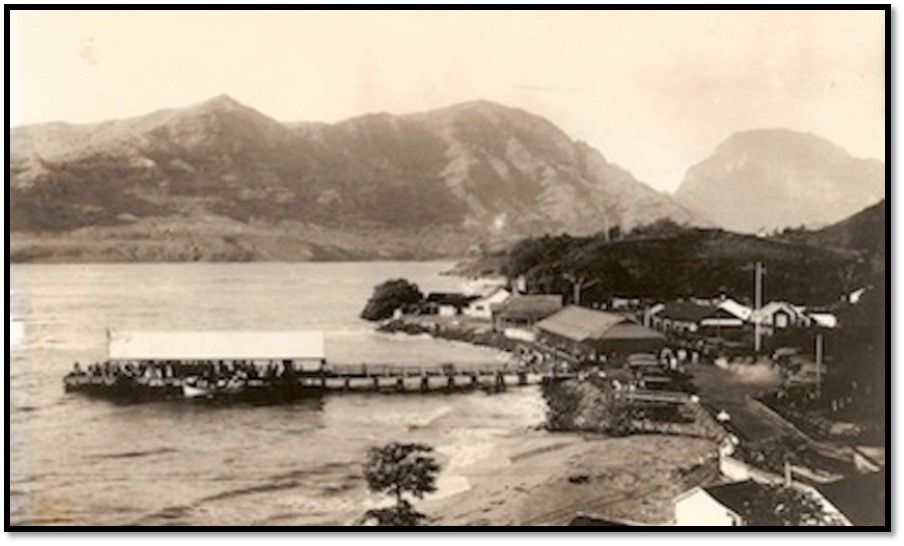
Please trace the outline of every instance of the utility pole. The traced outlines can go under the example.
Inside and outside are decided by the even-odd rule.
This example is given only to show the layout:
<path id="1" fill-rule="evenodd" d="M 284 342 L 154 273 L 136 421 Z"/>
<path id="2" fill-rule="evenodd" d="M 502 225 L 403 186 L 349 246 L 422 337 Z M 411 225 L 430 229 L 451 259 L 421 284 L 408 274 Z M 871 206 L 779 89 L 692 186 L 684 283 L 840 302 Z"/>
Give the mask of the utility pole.
<path id="1" fill-rule="evenodd" d="M 822 334 L 817 334 L 815 341 L 816 371 L 816 395 L 818 399 L 821 395 L 822 366 L 823 354 L 823 343 Z"/>
<path id="2" fill-rule="evenodd" d="M 759 261 L 755 264 L 754 287 L 754 312 L 755 318 L 754 322 L 755 332 L 755 343 L 754 348 L 757 355 L 761 350 L 761 323 L 762 318 L 758 312 L 762 306 L 762 295 L 763 290 L 762 281 L 762 276 L 764 269 Z"/>
<path id="3" fill-rule="evenodd" d="M 572 283 L 573 292 L 572 299 L 572 304 L 579 306 L 581 305 L 582 294 L 583 290 L 597 284 L 600 280 L 594 279 L 588 281 L 582 276 L 578 277 L 568 273 L 564 273 L 564 278 Z"/>

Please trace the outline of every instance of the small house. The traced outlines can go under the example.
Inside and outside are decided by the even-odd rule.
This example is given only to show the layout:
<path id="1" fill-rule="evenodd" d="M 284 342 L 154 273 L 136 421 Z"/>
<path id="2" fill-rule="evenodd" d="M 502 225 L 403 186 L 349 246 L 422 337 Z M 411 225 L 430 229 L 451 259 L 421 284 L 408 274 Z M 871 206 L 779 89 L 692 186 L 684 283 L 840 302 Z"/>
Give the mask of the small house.
<path id="1" fill-rule="evenodd" d="M 497 287 L 489 293 L 470 302 L 464 312 L 468 316 L 488 320 L 492 320 L 492 306 L 501 304 L 508 300 L 513 295 L 505 287 Z"/>
<path id="2" fill-rule="evenodd" d="M 459 293 L 449 293 L 435 292 L 429 294 L 425 300 L 424 309 L 424 314 L 433 314 L 446 317 L 461 315 L 465 309 L 469 306 L 470 302 L 474 300 L 474 296 L 469 296 Z"/>
<path id="3" fill-rule="evenodd" d="M 807 326 L 808 322 L 802 308 L 798 307 L 786 302 L 777 301 L 773 301 L 768 303 L 759 309 L 753 311 L 752 316 L 752 321 L 773 330 L 778 329 L 785 329 L 793 327 Z"/>
<path id="4" fill-rule="evenodd" d="M 491 305 L 492 318 L 495 331 L 503 332 L 510 328 L 529 329 L 542 320 L 554 314 L 563 308 L 562 295 L 516 295 L 512 296 L 502 303 Z"/>
<path id="5" fill-rule="evenodd" d="M 743 506 L 759 493 L 763 486 L 753 481 L 738 482 L 704 487 L 696 487 L 678 496 L 674 501 L 675 519 L 675 526 L 741 526 L 745 523 L 742 515 L 745 511 Z"/>
<path id="6" fill-rule="evenodd" d="M 664 303 L 651 318 L 651 322 L 654 327 L 664 331 L 696 333 L 700 330 L 702 321 L 717 312 L 717 307 L 682 301 Z"/>
<path id="7" fill-rule="evenodd" d="M 739 334 L 744 327 L 750 316 L 749 309 L 731 300 L 725 300 L 716 305 L 687 301 L 668 302 L 651 308 L 649 315 L 649 321 L 652 326 L 663 331 L 719 337 L 724 337 Z"/>

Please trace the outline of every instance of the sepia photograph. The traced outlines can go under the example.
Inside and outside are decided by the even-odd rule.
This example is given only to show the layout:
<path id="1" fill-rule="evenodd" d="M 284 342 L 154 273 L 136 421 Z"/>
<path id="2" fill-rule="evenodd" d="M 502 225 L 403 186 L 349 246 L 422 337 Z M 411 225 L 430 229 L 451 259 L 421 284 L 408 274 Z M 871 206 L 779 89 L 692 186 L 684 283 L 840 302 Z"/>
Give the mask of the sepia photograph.
<path id="1" fill-rule="evenodd" d="M 639 527 L 676 532 L 693 528 L 853 527 L 890 531 L 887 463 L 890 356 L 887 337 L 886 214 L 890 6 L 868 9 L 624 10 L 8 10 L 7 216 L 6 531 L 226 526 L 287 531 L 364 527 Z"/>

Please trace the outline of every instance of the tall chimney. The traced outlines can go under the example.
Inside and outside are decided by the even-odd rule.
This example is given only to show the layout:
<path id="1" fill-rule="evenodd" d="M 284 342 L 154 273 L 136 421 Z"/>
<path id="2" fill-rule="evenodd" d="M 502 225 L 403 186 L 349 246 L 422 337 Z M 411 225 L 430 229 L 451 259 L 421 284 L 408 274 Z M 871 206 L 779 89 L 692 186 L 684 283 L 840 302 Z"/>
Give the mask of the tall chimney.
<path id="1" fill-rule="evenodd" d="M 792 483 L 792 472 L 790 463 L 787 458 L 784 461 L 784 487 L 791 487 Z"/>

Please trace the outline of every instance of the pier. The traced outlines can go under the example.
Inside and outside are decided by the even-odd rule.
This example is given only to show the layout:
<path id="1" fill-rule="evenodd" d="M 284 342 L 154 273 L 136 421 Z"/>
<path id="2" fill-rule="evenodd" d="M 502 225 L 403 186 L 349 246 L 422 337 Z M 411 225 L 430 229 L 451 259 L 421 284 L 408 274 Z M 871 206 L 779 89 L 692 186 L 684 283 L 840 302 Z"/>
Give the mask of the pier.
<path id="1" fill-rule="evenodd" d="M 65 390 L 126 402 L 136 402 L 171 399 L 211 399 L 265 402 L 284 402 L 306 397 L 348 393 L 423 394 L 461 393 L 474 391 L 501 392 L 509 388 L 536 385 L 551 377 L 531 370 L 516 369 L 496 364 L 465 366 L 461 367 L 448 365 L 438 368 L 416 368 L 386 365 L 333 365 L 317 371 L 288 371 L 266 377 L 249 377 L 245 374 L 216 375 L 187 375 L 159 376 L 155 373 L 133 376 L 118 368 L 94 368 L 88 373 L 71 373 L 64 378 Z"/>

